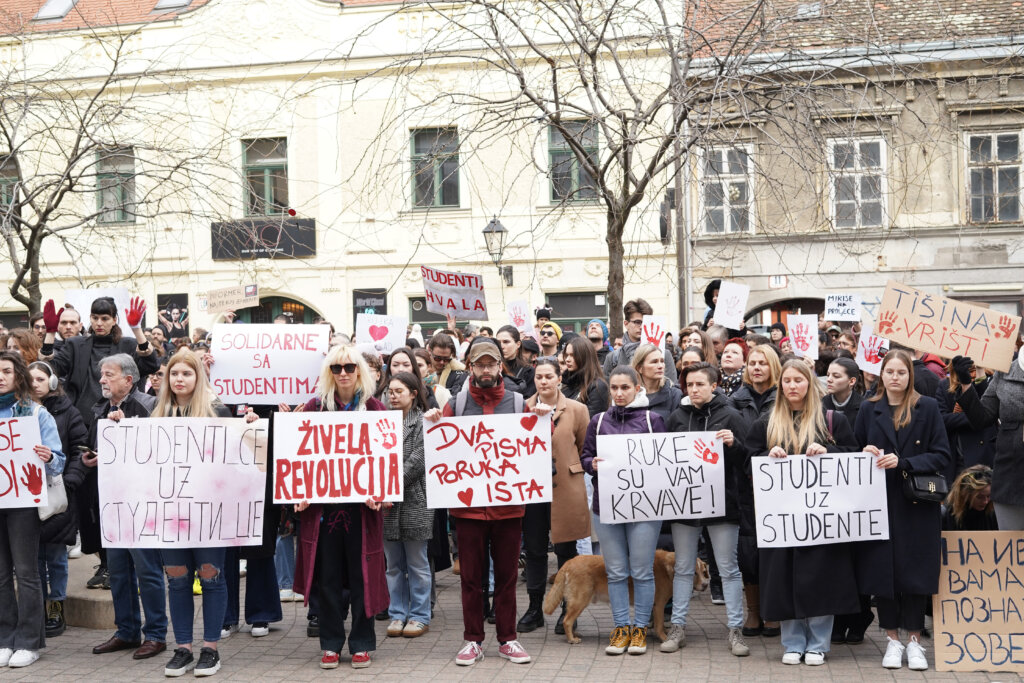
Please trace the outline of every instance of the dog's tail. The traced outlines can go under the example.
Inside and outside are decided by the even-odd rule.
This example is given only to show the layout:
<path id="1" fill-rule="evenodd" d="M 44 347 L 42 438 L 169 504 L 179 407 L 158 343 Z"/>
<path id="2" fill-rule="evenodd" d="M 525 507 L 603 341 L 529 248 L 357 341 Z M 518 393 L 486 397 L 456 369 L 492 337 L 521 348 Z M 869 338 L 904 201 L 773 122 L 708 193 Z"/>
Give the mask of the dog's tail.
<path id="1" fill-rule="evenodd" d="M 554 582 L 544 599 L 543 606 L 543 612 L 551 616 L 560 605 L 562 601 L 564 593 L 564 586 L 566 579 L 566 573 L 565 569 L 567 565 L 563 565 L 563 568 L 558 571 L 555 577 Z"/>

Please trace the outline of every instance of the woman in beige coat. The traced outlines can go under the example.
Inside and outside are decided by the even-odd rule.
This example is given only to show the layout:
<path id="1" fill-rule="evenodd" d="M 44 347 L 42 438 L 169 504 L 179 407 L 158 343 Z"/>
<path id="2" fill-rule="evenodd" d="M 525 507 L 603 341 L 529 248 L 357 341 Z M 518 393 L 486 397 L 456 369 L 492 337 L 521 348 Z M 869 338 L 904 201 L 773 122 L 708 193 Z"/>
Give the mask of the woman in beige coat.
<path id="1" fill-rule="evenodd" d="M 526 549 L 526 575 L 530 607 L 517 626 L 519 633 L 528 632 L 545 625 L 541 607 L 547 575 L 547 551 L 549 531 L 559 566 L 576 556 L 576 539 L 589 537 L 591 532 L 584 471 L 580 462 L 580 455 L 590 417 L 586 405 L 567 398 L 559 391 L 560 369 L 556 360 L 543 358 L 537 362 L 534 378 L 537 393 L 526 402 L 531 410 L 540 405 L 547 406 L 552 413 L 553 503 L 528 504 L 523 526 Z M 556 634 L 564 634 L 563 620 L 565 612 L 564 604 L 555 628 Z"/>

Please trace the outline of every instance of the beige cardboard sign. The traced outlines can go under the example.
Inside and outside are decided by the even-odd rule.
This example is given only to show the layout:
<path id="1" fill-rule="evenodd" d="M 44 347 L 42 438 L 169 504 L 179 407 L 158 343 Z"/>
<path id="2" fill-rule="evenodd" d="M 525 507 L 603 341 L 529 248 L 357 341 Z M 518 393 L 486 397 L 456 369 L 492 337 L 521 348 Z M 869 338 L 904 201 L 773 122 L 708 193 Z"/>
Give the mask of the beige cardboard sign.
<path id="1" fill-rule="evenodd" d="M 930 352 L 945 358 L 957 356 L 970 356 L 978 366 L 1001 371 L 1009 370 L 1022 318 L 956 300 L 932 295 L 894 281 L 889 281 L 882 299 L 875 332 L 879 336 L 920 351 Z"/>
<path id="2" fill-rule="evenodd" d="M 990 531 L 986 532 L 943 532 L 940 559 L 939 591 L 933 598 L 935 665 L 937 671 L 1024 672 L 1024 531 Z"/>
<path id="3" fill-rule="evenodd" d="M 207 291 L 207 312 L 216 313 L 223 311 L 259 306 L 258 285 L 252 284 L 211 290 Z"/>

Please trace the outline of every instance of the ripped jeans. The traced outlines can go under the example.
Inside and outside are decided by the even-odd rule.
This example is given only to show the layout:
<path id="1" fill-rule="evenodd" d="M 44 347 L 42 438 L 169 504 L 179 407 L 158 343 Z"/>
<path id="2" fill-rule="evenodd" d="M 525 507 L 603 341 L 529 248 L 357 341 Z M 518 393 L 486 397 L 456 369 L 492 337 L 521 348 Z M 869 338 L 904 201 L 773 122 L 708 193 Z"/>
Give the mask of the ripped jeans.
<path id="1" fill-rule="evenodd" d="M 161 551 L 165 572 L 168 578 L 168 601 L 175 640 L 178 645 L 190 645 L 193 640 L 194 601 L 193 592 L 193 577 L 197 570 L 202 588 L 202 602 L 204 629 L 204 642 L 215 642 L 219 640 L 227 605 L 227 587 L 222 573 L 225 559 L 225 548 L 165 549 Z"/>

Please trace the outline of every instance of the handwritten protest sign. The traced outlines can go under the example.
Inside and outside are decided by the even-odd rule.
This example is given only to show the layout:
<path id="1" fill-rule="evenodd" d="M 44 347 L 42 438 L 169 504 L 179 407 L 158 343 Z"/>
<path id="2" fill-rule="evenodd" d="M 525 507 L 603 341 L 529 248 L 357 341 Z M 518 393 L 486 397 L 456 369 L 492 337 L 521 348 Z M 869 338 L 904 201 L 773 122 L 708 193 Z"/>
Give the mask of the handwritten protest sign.
<path id="1" fill-rule="evenodd" d="M 509 324 L 514 326 L 521 333 L 531 330 L 530 317 L 528 314 L 528 303 L 524 300 L 516 300 L 508 303 L 506 308 Z"/>
<path id="2" fill-rule="evenodd" d="M 935 663 L 937 671 L 957 671 L 1024 672 L 1024 540 L 1024 531 L 981 531 L 977 532 L 942 532 L 939 589 L 933 597 Z"/>
<path id="3" fill-rule="evenodd" d="M 847 294 L 830 294 L 826 295 L 826 299 L 824 315 L 825 319 L 831 321 L 860 321 L 861 317 L 861 297 L 856 294 Z"/>
<path id="4" fill-rule="evenodd" d="M 644 315 L 641 323 L 642 329 L 641 341 L 646 344 L 652 344 L 664 350 L 665 346 L 665 338 L 669 328 L 668 327 L 666 316 L 650 315 Z"/>
<path id="5" fill-rule="evenodd" d="M 816 456 L 792 455 L 785 458 L 751 457 L 755 505 L 755 517 L 758 548 L 790 547 L 889 539 L 886 489 L 884 472 L 876 468 L 873 456 L 867 453 Z"/>
<path id="6" fill-rule="evenodd" d="M 258 285 L 244 285 L 208 290 L 206 296 L 206 310 L 211 313 L 218 313 L 224 311 L 242 309 L 259 305 Z"/>
<path id="7" fill-rule="evenodd" d="M 714 438 L 714 432 L 683 432 L 679 433 L 646 433 L 623 435 L 598 435 L 597 442 L 600 511 L 602 523 L 619 523 L 648 520 L 713 518 L 725 515 L 725 466 L 721 443 Z"/>
<path id="8" fill-rule="evenodd" d="M 250 423 L 238 418 L 150 418 L 98 421 L 98 485 L 102 545 L 108 548 L 189 548 L 261 545 L 266 477 L 268 420 L 263 419 Z"/>
<path id="9" fill-rule="evenodd" d="M 134 335 L 126 320 L 125 311 L 130 308 L 131 294 L 127 288 L 94 288 L 90 289 L 80 289 L 64 290 L 64 301 L 70 304 L 79 312 L 82 322 L 88 327 L 90 313 L 92 303 L 95 299 L 103 297 L 110 297 L 114 299 L 118 313 L 119 326 L 123 335 L 130 338 Z"/>
<path id="10" fill-rule="evenodd" d="M 371 498 L 378 501 L 396 502 L 403 500 L 403 462 L 402 415 L 400 411 L 336 411 L 330 412 L 275 413 L 273 503 L 288 503 L 306 501 L 313 503 L 364 502 Z"/>
<path id="11" fill-rule="evenodd" d="M 426 305 L 429 312 L 445 315 L 452 315 L 459 319 L 484 320 L 488 319 L 482 278 L 478 275 L 437 270 L 426 266 L 420 266 L 426 298 Z"/>
<path id="12" fill-rule="evenodd" d="M 405 346 L 407 326 L 408 321 L 406 317 L 374 314 L 361 314 L 356 315 L 356 339 L 362 344 L 372 344 L 373 348 L 380 354 L 387 355 L 396 349 Z"/>
<path id="13" fill-rule="evenodd" d="M 41 444 L 41 437 L 37 419 L 34 415 L 25 417 L 0 419 L 0 509 L 8 508 L 39 507 L 47 504 L 47 492 L 45 466 L 33 449 L 37 445 Z"/>
<path id="14" fill-rule="evenodd" d="M 749 286 L 730 281 L 721 281 L 717 302 L 713 315 L 714 323 L 732 329 L 738 329 L 745 323 L 745 312 L 750 290 Z"/>
<path id="15" fill-rule="evenodd" d="M 876 325 L 877 333 L 893 341 L 921 351 L 934 353 L 942 357 L 970 356 L 979 367 L 1002 371 L 1009 371 L 1022 318 L 953 299 L 932 295 L 894 281 L 889 281 L 883 296 Z"/>
<path id="16" fill-rule="evenodd" d="M 818 355 L 818 319 L 816 315 L 789 315 L 787 319 L 789 327 L 789 336 L 793 352 L 799 357 L 808 357 L 817 361 Z"/>
<path id="17" fill-rule="evenodd" d="M 211 381 L 217 394 L 224 403 L 245 403 L 258 405 L 305 402 L 314 395 L 323 361 L 328 348 L 329 327 L 325 325 L 237 325 L 219 324 L 213 326 L 211 351 L 215 359 L 211 372 Z"/>
<path id="18" fill-rule="evenodd" d="M 873 323 L 869 321 L 862 324 L 859 339 L 856 358 L 856 363 L 861 370 L 875 375 L 879 374 L 881 370 L 881 361 L 888 352 L 890 341 L 873 333 Z"/>
<path id="19" fill-rule="evenodd" d="M 437 423 L 424 422 L 424 435 L 427 505 L 431 508 L 458 508 L 478 506 L 499 506 L 552 501 L 551 417 L 528 414 L 499 414 L 495 415 L 441 418 Z"/>

